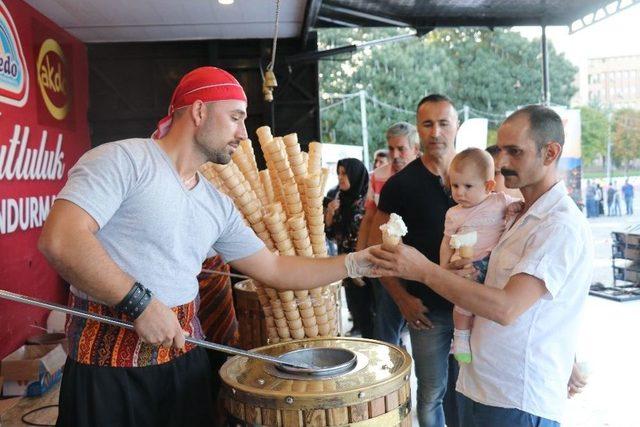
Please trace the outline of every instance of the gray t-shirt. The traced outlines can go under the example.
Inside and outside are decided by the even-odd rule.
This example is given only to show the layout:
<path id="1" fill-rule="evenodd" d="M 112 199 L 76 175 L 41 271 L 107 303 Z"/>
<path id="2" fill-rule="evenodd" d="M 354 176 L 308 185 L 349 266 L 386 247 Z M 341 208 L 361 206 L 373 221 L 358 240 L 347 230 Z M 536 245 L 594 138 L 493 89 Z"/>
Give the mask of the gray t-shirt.
<path id="1" fill-rule="evenodd" d="M 152 139 L 129 139 L 105 144 L 86 152 L 69 172 L 68 181 L 57 197 L 73 202 L 94 218 L 100 228 L 96 236 L 111 257 L 122 269 L 151 290 L 162 302 L 171 307 L 193 301 L 198 292 L 197 277 L 204 259 L 217 253 L 227 262 L 247 257 L 264 247 L 262 242 L 245 223 L 229 197 L 221 193 L 201 175 L 198 183 L 191 191 L 185 188 L 172 162 L 165 152 Z M 71 291 L 82 298 L 87 296 L 72 286 Z"/>

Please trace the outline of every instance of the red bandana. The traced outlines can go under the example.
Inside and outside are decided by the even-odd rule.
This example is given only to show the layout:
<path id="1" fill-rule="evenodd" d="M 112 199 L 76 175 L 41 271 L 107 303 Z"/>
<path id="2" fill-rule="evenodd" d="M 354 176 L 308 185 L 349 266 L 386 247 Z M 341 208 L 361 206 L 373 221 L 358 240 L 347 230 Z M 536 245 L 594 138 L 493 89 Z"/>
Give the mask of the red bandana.
<path id="1" fill-rule="evenodd" d="M 239 100 L 247 102 L 246 96 L 242 87 L 232 75 L 225 71 L 215 67 L 207 66 L 198 68 L 190 72 L 183 77 L 174 91 L 170 104 L 167 115 L 158 122 L 157 128 L 152 137 L 158 139 L 166 135 L 171 126 L 173 112 L 177 109 L 193 104 L 196 100 L 200 100 L 204 102 L 210 102 L 226 100 Z"/>

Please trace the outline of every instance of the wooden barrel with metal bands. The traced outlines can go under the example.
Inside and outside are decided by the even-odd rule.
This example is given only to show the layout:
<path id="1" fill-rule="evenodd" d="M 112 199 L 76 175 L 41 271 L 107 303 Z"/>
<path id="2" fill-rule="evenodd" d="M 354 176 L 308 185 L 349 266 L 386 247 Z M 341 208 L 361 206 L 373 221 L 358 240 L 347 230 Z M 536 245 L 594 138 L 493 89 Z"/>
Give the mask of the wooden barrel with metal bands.
<path id="1" fill-rule="evenodd" d="M 337 348 L 348 349 L 356 355 L 356 362 L 345 371 L 326 376 L 283 372 L 270 363 L 239 356 L 234 357 L 225 363 L 219 372 L 223 381 L 223 396 L 226 409 L 236 425 L 247 426 L 311 427 L 326 426 L 371 426 L 382 427 L 411 425 L 410 384 L 411 356 L 403 349 L 387 343 L 366 339 L 330 337 L 294 341 L 262 347 L 257 351 L 274 356 L 280 356 L 302 349 L 313 349 Z"/>

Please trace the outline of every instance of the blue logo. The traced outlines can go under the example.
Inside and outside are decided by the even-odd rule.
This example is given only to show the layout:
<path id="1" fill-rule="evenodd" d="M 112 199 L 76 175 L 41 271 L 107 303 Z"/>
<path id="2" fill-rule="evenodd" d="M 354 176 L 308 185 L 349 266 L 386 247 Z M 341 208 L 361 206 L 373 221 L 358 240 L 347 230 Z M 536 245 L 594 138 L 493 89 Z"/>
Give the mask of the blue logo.
<path id="1" fill-rule="evenodd" d="M 17 30 L 8 10 L 2 1 L 0 1 L 0 102 L 16 106 L 22 106 L 26 104 L 28 97 L 28 91 L 29 87 L 28 80 L 29 76 L 27 71 L 25 59 Z"/>

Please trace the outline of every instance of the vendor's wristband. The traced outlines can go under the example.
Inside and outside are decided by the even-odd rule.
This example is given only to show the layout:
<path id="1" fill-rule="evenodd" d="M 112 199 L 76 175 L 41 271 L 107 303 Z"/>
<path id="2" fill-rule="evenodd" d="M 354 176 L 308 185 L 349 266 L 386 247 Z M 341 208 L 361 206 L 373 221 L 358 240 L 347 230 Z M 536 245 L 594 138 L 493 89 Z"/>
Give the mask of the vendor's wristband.
<path id="1" fill-rule="evenodd" d="M 115 306 L 116 310 L 127 315 L 135 320 L 139 317 L 149 304 L 151 300 L 152 294 L 150 290 L 146 288 L 140 283 L 135 282 L 128 294 Z"/>

